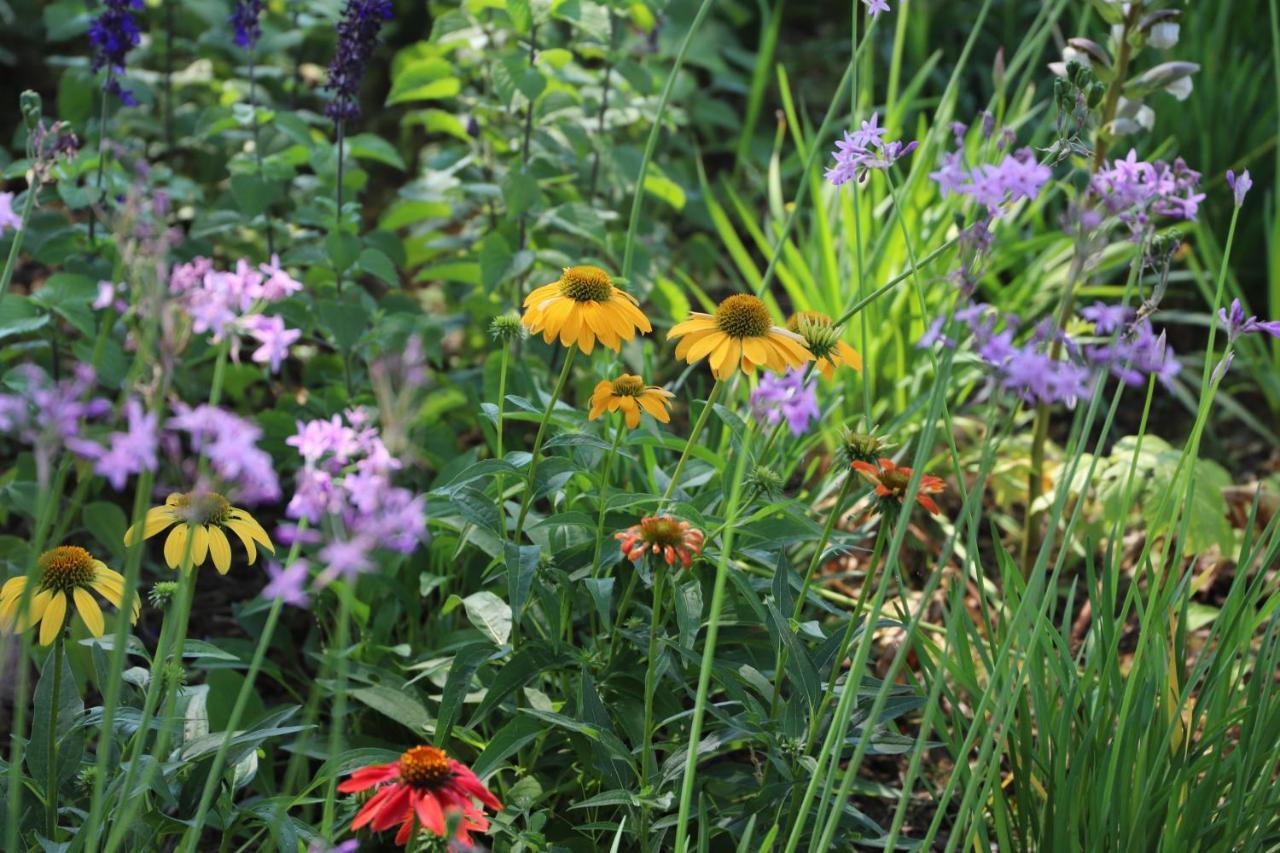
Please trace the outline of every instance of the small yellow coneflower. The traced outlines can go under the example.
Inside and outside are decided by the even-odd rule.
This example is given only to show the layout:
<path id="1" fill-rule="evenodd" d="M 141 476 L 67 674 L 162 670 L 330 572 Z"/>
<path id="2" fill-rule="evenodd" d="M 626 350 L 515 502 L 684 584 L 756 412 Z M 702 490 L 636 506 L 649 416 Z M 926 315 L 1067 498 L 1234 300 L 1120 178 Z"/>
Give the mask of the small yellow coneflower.
<path id="1" fill-rule="evenodd" d="M 637 330 L 645 334 L 653 329 L 633 296 L 615 286 L 607 272 L 599 267 L 584 265 L 565 268 L 559 280 L 536 289 L 524 299 L 525 312 L 521 320 L 531 333 L 542 333 L 547 344 L 557 337 L 566 348 L 576 343 L 584 353 L 591 353 L 597 340 L 614 351 L 619 351 L 622 342 L 633 338 Z"/>
<path id="2" fill-rule="evenodd" d="M 690 363 L 709 357 L 714 377 L 727 380 L 739 366 L 746 373 L 753 373 L 756 366 L 764 366 L 777 373 L 783 373 L 789 367 L 797 367 L 814 358 L 800 335 L 774 324 L 766 305 L 754 295 L 738 294 L 721 301 L 714 315 L 693 312 L 688 320 L 674 326 L 668 334 L 668 339 L 682 338 L 676 349 L 676 356 Z"/>
<path id="3" fill-rule="evenodd" d="M 837 367 L 846 364 L 856 371 L 862 371 L 862 357 L 847 343 L 841 337 L 843 329 L 834 325 L 833 320 L 826 314 L 814 311 L 802 311 L 792 315 L 787 324 L 787 328 L 803 338 L 807 347 L 813 354 L 816 360 L 816 365 L 826 379 L 831 379 Z"/>
<path id="4" fill-rule="evenodd" d="M 246 510 L 233 506 L 221 494 L 205 491 L 169 494 L 164 505 L 149 509 L 142 530 L 142 539 L 149 539 L 174 525 L 164 544 L 164 556 L 169 568 L 179 568 L 187 548 L 187 539 L 191 539 L 191 567 L 201 566 L 210 555 L 218 572 L 225 575 L 230 568 L 231 558 L 230 543 L 222 528 L 229 529 L 239 537 L 245 547 L 250 566 L 257 560 L 256 542 L 274 555 L 274 546 L 265 530 Z M 138 540 L 136 524 L 126 531 L 125 543 L 130 546 Z"/>
<path id="5" fill-rule="evenodd" d="M 660 387 L 647 385 L 639 375 L 624 374 L 613 380 L 602 380 L 596 386 L 591 397 L 590 421 L 596 419 L 606 411 L 613 412 L 622 411 L 627 427 L 634 428 L 638 426 L 642 409 L 662 423 L 670 423 L 669 407 L 672 393 Z"/>
<path id="6" fill-rule="evenodd" d="M 39 643 L 44 646 L 53 643 L 63 628 L 72 603 L 93 637 L 102 637 L 105 628 L 102 610 L 91 592 L 96 592 L 117 608 L 121 607 L 124 593 L 124 578 L 92 556 L 86 549 L 76 546 L 59 546 L 43 553 L 36 562 L 39 574 L 36 590 L 29 596 L 25 613 L 17 613 L 27 584 L 26 576 L 10 578 L 0 589 L 0 626 L 6 631 L 22 632 L 40 622 Z M 131 620 L 136 622 L 141 607 L 135 594 L 131 608 Z"/>

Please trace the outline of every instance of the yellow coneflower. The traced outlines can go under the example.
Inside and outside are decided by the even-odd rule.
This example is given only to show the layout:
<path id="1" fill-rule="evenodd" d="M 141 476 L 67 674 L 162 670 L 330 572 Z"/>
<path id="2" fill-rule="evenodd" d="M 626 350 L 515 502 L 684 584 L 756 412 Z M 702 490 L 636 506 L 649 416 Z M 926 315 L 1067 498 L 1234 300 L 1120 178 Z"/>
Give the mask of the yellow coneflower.
<path id="1" fill-rule="evenodd" d="M 792 315 L 787 324 L 789 330 L 801 336 L 816 359 L 816 365 L 826 379 L 831 379 L 837 367 L 846 364 L 856 371 L 862 371 L 862 357 L 847 343 L 841 337 L 843 329 L 834 325 L 833 320 L 826 314 L 814 311 L 802 311 Z"/>
<path id="2" fill-rule="evenodd" d="M 622 342 L 633 338 L 637 330 L 644 334 L 652 330 L 650 322 L 640 309 L 634 297 L 615 286 L 607 272 L 599 267 L 584 265 L 565 268 L 559 280 L 536 289 L 524 299 L 525 312 L 521 320 L 531 333 L 542 333 L 547 344 L 557 337 L 566 348 L 576 343 L 584 353 L 591 353 L 596 341 L 615 351 L 619 351 Z"/>
<path id="3" fill-rule="evenodd" d="M 766 305 L 755 296 L 740 294 L 726 298 L 718 307 L 715 315 L 693 312 L 688 320 L 674 326 L 668 334 L 668 339 L 682 338 L 676 349 L 676 356 L 690 363 L 709 357 L 714 377 L 727 380 L 739 366 L 746 373 L 752 373 L 756 366 L 762 366 L 781 374 L 789 367 L 798 367 L 813 358 L 800 335 L 774 324 Z"/>
<path id="4" fill-rule="evenodd" d="M 82 548 L 77 546 L 59 546 L 43 553 L 37 560 L 39 575 L 36 589 L 29 597 L 25 614 L 17 613 L 27 584 L 26 576 L 10 578 L 0 589 L 0 626 L 6 631 L 22 632 L 40 622 L 39 641 L 40 645 L 50 645 L 60 634 L 72 605 L 92 635 L 100 638 L 104 632 L 104 618 L 100 607 L 91 593 L 96 592 L 117 608 L 121 608 L 124 592 L 124 578 Z M 137 597 L 133 596 L 130 619 L 136 623 L 141 608 Z"/>
<path id="5" fill-rule="evenodd" d="M 662 423 L 670 423 L 669 407 L 672 393 L 660 387 L 647 385 L 639 375 L 624 374 L 613 380 L 602 380 L 596 386 L 591 397 L 590 421 L 596 419 L 606 411 L 615 412 L 622 410 L 626 425 L 632 429 L 638 426 L 642 409 Z"/>
<path id="6" fill-rule="evenodd" d="M 237 535 L 244 545 L 250 566 L 257 560 L 255 542 L 274 555 L 274 546 L 265 530 L 246 510 L 233 506 L 221 494 L 205 491 L 169 494 L 164 505 L 149 509 L 143 524 L 142 539 L 149 539 L 174 525 L 164 544 L 164 556 L 169 568 L 179 568 L 187 548 L 187 539 L 191 539 L 191 567 L 201 566 L 210 555 L 219 574 L 227 574 L 231 563 L 230 543 L 222 528 L 229 529 Z M 126 530 L 125 543 L 130 546 L 138 540 L 136 525 Z"/>

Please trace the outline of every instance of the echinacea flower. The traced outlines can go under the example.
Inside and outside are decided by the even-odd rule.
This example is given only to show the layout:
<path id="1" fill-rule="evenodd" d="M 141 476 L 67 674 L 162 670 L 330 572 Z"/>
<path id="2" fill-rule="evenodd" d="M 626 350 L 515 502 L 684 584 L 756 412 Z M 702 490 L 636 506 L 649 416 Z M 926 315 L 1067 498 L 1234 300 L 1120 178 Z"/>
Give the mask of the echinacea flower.
<path id="1" fill-rule="evenodd" d="M 142 539 L 149 539 L 173 526 L 164 544 L 164 554 L 167 565 L 175 569 L 181 565 L 190 539 L 190 566 L 199 568 L 210 555 L 219 574 L 227 574 L 231 563 L 231 548 L 223 528 L 233 531 L 244 544 L 250 566 L 257 560 L 255 542 L 274 554 L 274 546 L 265 530 L 246 510 L 233 506 L 221 495 L 210 491 L 194 492 L 169 494 L 164 505 L 149 509 L 141 532 Z M 135 524 L 127 530 L 124 539 L 126 546 L 137 543 L 138 530 Z"/>
<path id="2" fill-rule="evenodd" d="M 714 377 L 727 380 L 740 366 L 744 373 L 752 374 L 756 366 L 764 366 L 776 373 L 783 373 L 789 367 L 798 367 L 815 357 L 807 348 L 801 336 L 775 324 L 765 304 L 758 297 L 739 293 L 723 300 L 713 315 L 693 311 L 689 319 L 674 326 L 667 335 L 669 340 L 682 338 L 675 351 L 676 357 L 691 363 L 709 357 Z"/>
<path id="3" fill-rule="evenodd" d="M 63 628 L 72 604 L 93 636 L 103 637 L 105 626 L 101 608 L 91 593 L 96 592 L 119 609 L 124 596 L 124 578 L 82 548 L 77 546 L 59 546 L 43 553 L 37 560 L 39 575 L 36 590 L 29 596 L 25 613 L 17 613 L 27 584 L 26 576 L 10 578 L 0 589 L 0 628 L 22 632 L 40 622 L 39 641 L 41 645 L 51 645 Z M 133 596 L 130 621 L 136 622 L 141 608 L 137 597 Z"/>
<path id="4" fill-rule="evenodd" d="M 667 515 L 643 517 L 640 523 L 614 535 L 620 541 L 622 554 L 634 562 L 647 553 L 658 555 L 669 565 L 674 566 L 678 559 L 684 568 L 691 566 L 693 555 L 700 554 L 705 536 L 702 531 L 694 528 L 688 523 Z"/>
<path id="5" fill-rule="evenodd" d="M 882 498 L 890 498 L 901 505 L 914 469 L 895 465 L 891 459 L 881 458 L 877 460 L 878 466 L 860 460 L 852 462 L 852 467 L 869 483 L 875 486 L 875 493 Z M 916 503 L 932 514 L 940 514 L 940 509 L 929 495 L 943 492 L 945 485 L 942 479 L 932 475 L 922 475 L 916 495 Z"/>
<path id="6" fill-rule="evenodd" d="M 629 429 L 639 426 L 641 409 L 663 423 L 670 423 L 669 407 L 672 393 L 660 387 L 647 385 L 639 375 L 624 374 L 613 380 L 602 380 L 596 385 L 591 398 L 590 421 L 599 417 L 606 411 L 613 412 L 622 411 Z"/>
<path id="7" fill-rule="evenodd" d="M 581 265 L 565 268 L 559 280 L 532 290 L 524 300 L 525 312 L 521 320 L 531 333 L 542 333 L 546 344 L 558 337 L 562 345 L 567 347 L 576 343 L 584 353 L 590 354 L 597 340 L 615 352 L 620 350 L 622 341 L 631 341 L 637 330 L 645 334 L 652 330 L 651 323 L 639 308 L 636 298 L 615 286 L 607 272 L 599 267 Z"/>
<path id="8" fill-rule="evenodd" d="M 353 832 L 369 824 L 377 833 L 399 825 L 395 843 L 402 846 L 408 843 L 416 825 L 441 838 L 445 835 L 448 816 L 459 816 L 454 839 L 470 846 L 470 832 L 488 832 L 489 822 L 474 801 L 498 812 L 503 806 L 470 769 L 438 748 L 424 745 L 410 748 L 395 762 L 368 766 L 355 771 L 350 778 L 337 786 L 342 793 L 356 793 L 378 786 L 377 790 L 360 809 L 352 824 Z"/>
<path id="9" fill-rule="evenodd" d="M 816 360 L 816 365 L 826 379 L 831 379 L 836 368 L 846 364 L 856 371 L 862 371 L 862 357 L 841 338 L 842 328 L 835 325 L 831 317 L 823 313 L 814 311 L 800 311 L 790 317 L 787 323 L 787 329 L 801 336 Z"/>

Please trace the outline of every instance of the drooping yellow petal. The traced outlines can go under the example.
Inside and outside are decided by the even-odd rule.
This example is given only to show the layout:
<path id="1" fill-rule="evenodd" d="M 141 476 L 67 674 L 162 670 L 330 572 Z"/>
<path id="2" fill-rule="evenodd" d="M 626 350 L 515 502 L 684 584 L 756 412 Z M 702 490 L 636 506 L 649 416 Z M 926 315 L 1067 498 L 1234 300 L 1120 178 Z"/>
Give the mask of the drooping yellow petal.
<path id="1" fill-rule="evenodd" d="M 39 638 L 39 643 L 46 646 L 52 644 L 63 628 L 68 603 L 66 594 L 60 592 L 52 595 L 42 616 Z"/>
<path id="2" fill-rule="evenodd" d="M 640 417 L 640 410 L 634 397 L 623 397 L 621 400 L 621 408 L 624 414 L 625 422 L 628 427 L 633 429 L 639 425 Z"/>
<path id="3" fill-rule="evenodd" d="M 726 336 L 712 352 L 710 357 L 713 374 L 717 379 L 725 379 L 730 376 L 740 357 L 740 345 L 737 339 Z"/>
<path id="4" fill-rule="evenodd" d="M 245 524 L 255 540 L 270 552 L 274 554 L 274 545 L 263 527 L 245 510 L 238 508 L 233 508 L 230 517 Z"/>
<path id="5" fill-rule="evenodd" d="M 164 557 L 169 568 L 177 569 L 186 555 L 187 541 L 189 537 L 189 525 L 184 523 L 174 527 L 166 539 L 164 547 Z"/>
<path id="6" fill-rule="evenodd" d="M 203 565 L 208 555 L 209 541 L 208 528 L 204 524 L 194 525 L 192 530 L 191 559 L 191 566 L 196 567 Z"/>
<path id="7" fill-rule="evenodd" d="M 104 619 L 100 608 L 96 601 L 90 593 L 81 587 L 74 587 L 74 596 L 76 607 L 81 617 L 91 634 L 96 637 L 101 637 L 104 632 Z"/>
<path id="8" fill-rule="evenodd" d="M 651 391 L 646 391 L 638 397 L 638 402 L 649 414 L 662 423 L 670 423 L 670 415 L 663 402 L 663 398 Z"/>
<path id="9" fill-rule="evenodd" d="M 179 520 L 167 507 L 154 507 L 149 509 L 144 519 L 141 538 L 145 540 L 158 534 Z M 137 525 L 132 525 L 126 530 L 124 542 L 128 547 L 137 543 Z"/>
<path id="10" fill-rule="evenodd" d="M 231 562 L 231 553 L 230 544 L 223 530 L 216 526 L 209 526 L 208 531 L 208 545 L 215 567 L 220 574 L 226 574 L 229 570 Z"/>
<path id="11" fill-rule="evenodd" d="M 247 563 L 252 566 L 256 560 L 256 550 L 251 529 L 248 524 L 243 521 L 233 519 L 228 521 L 223 525 L 227 528 L 230 529 L 239 537 L 245 548 L 247 555 Z"/>
<path id="12" fill-rule="evenodd" d="M 16 631 L 20 633 L 25 631 L 40 621 L 55 594 L 52 590 L 43 590 L 36 593 L 32 598 L 25 614 L 18 613 Z"/>
<path id="13" fill-rule="evenodd" d="M 714 318 L 710 315 L 694 312 L 687 320 L 677 324 L 668 331 L 668 340 L 697 331 L 706 331 L 715 330 L 719 328 Z"/>

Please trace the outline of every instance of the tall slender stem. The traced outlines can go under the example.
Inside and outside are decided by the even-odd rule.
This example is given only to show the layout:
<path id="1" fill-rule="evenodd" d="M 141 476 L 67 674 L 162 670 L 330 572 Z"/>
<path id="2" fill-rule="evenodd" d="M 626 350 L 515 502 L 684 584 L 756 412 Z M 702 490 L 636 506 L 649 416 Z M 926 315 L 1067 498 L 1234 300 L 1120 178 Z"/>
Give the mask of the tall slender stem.
<path id="1" fill-rule="evenodd" d="M 650 780 L 657 771 L 656 762 L 652 754 L 654 698 L 656 686 L 658 647 L 658 637 L 662 622 L 662 607 L 664 603 L 667 569 L 661 559 L 655 559 L 651 561 L 654 573 L 654 583 L 644 688 L 644 707 L 640 764 L 640 794 L 643 799 L 641 806 L 638 837 L 648 850 L 648 834 L 650 793 L 646 790 Z"/>
<path id="2" fill-rule="evenodd" d="M 339 591 L 339 606 L 335 647 L 337 655 L 337 676 L 327 753 L 331 761 L 337 758 L 341 750 L 343 738 L 342 728 L 346 711 L 346 685 L 348 670 L 347 646 L 349 639 L 350 598 L 354 593 L 354 589 L 344 588 Z M 333 826 L 338 772 L 334 769 L 327 783 L 321 825 L 321 838 L 330 838 Z"/>
<path id="3" fill-rule="evenodd" d="M 597 126 L 587 196 L 588 201 L 594 199 L 597 186 L 602 149 L 604 145 L 605 124 L 611 84 L 618 28 L 616 15 L 610 9 L 609 14 L 610 33 L 609 52 L 606 56 L 605 72 L 602 84 L 601 102 L 597 120 Z"/>
<path id="4" fill-rule="evenodd" d="M 256 85 L 256 39 L 251 44 L 249 50 L 249 75 L 250 91 L 249 98 L 252 114 L 251 123 L 257 176 L 260 182 L 266 182 L 260 136 L 260 124 L 258 120 Z M 275 254 L 274 243 L 274 230 L 271 212 L 271 207 L 269 203 L 263 212 L 266 229 L 267 254 L 269 258 Z M 341 222 L 340 212 L 337 219 Z M 341 190 L 339 186 L 339 195 Z"/>
<path id="5" fill-rule="evenodd" d="M 52 651 L 54 665 L 51 704 L 51 719 L 47 721 L 48 731 L 46 762 L 46 837 L 51 841 L 57 841 L 58 806 L 57 782 L 58 778 L 57 745 L 64 651 L 65 631 L 60 629 Z"/>
<path id="6" fill-rule="evenodd" d="M 90 207 L 89 232 L 88 236 L 91 249 L 95 241 L 97 219 L 96 206 L 102 191 L 104 176 L 106 156 L 106 128 L 109 117 L 110 94 L 109 90 L 114 71 L 108 66 L 106 82 L 100 94 L 102 99 L 99 120 L 98 161 L 95 180 L 95 191 Z"/>
<path id="7" fill-rule="evenodd" d="M 345 121 L 340 119 L 337 123 L 336 134 L 336 185 L 335 234 L 340 238 L 343 232 L 343 192 L 344 170 L 345 136 Z M 335 261 L 336 290 L 341 295 L 345 270 L 338 269 Z"/>
<path id="8" fill-rule="evenodd" d="M 671 497 L 686 463 L 692 447 L 699 437 L 720 394 L 725 383 L 721 380 L 717 379 L 699 416 L 693 427 L 668 484 L 659 503 L 659 509 Z"/>
<path id="9" fill-rule="evenodd" d="M 526 489 L 518 516 L 512 541 L 519 546 L 528 512 L 533 502 L 536 472 L 539 462 L 541 449 L 549 421 L 567 383 L 577 351 L 577 345 L 571 345 L 566 353 L 564 362 L 555 387 L 548 402 L 535 437 L 526 478 Z"/>
<path id="10" fill-rule="evenodd" d="M 21 222 L 14 233 L 10 249 L 3 271 L 0 275 L 0 302 L 2 302 L 10 284 L 15 270 L 17 261 L 34 206 L 39 186 L 35 179 L 35 174 L 34 170 L 29 173 L 29 184 L 21 215 Z"/>
<path id="11" fill-rule="evenodd" d="M 617 450 L 625 430 L 625 422 L 623 418 L 619 417 L 612 443 L 603 463 L 598 498 L 599 504 L 596 525 L 595 543 L 592 561 L 592 577 L 598 577 L 599 573 L 606 512 L 609 481 L 612 467 Z"/>
<path id="12" fill-rule="evenodd" d="M 173 87 L 173 59 L 175 39 L 175 27 L 174 0 L 165 0 L 164 5 L 165 29 L 166 37 L 164 75 L 164 120 L 166 147 L 166 157 L 171 159 L 174 153 L 175 145 Z"/>

